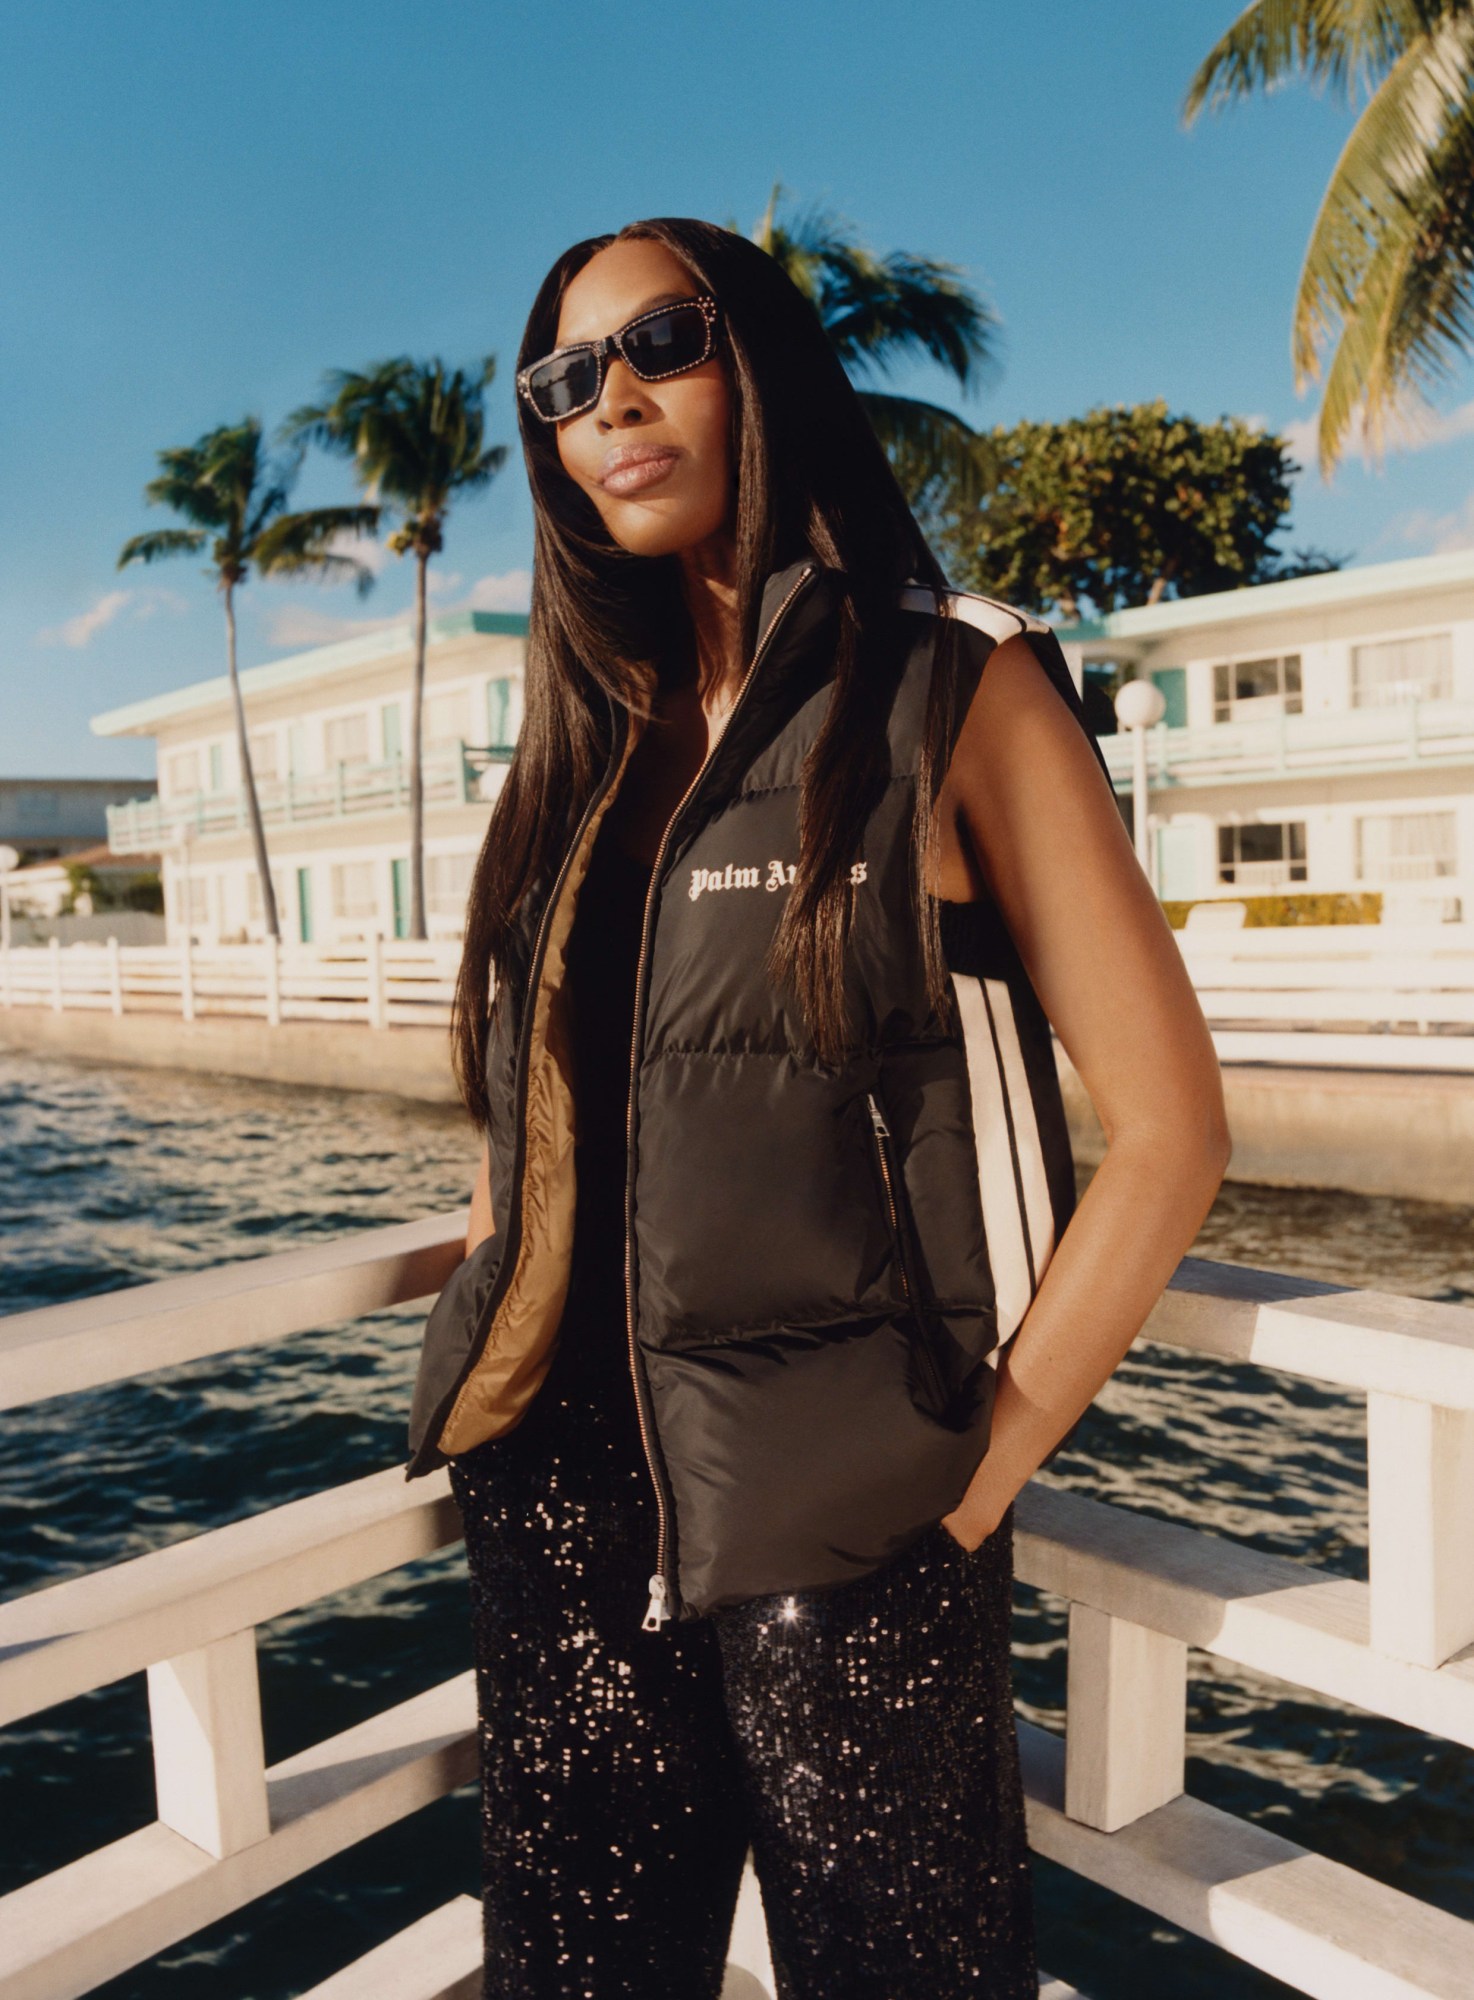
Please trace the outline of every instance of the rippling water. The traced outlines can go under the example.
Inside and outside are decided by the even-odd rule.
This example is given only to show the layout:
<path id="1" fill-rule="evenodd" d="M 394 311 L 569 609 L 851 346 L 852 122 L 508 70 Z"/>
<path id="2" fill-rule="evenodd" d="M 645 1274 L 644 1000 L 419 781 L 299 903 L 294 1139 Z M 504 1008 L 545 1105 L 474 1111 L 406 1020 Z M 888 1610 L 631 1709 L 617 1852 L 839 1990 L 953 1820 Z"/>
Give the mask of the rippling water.
<path id="1" fill-rule="evenodd" d="M 83 1069 L 0 1053 L 0 1311 L 18 1311 L 455 1207 L 465 1201 L 476 1154 L 459 1113 L 379 1099 L 152 1073 Z M 399 1461 L 421 1316 L 401 1310 L 11 1414 L 0 1437 L 0 1596 L 113 1562 Z M 1361 1400 L 1263 1370 L 1221 1367 L 1144 1343 L 1126 1360 L 1052 1473 L 1059 1483 L 1157 1516 L 1190 1521 L 1349 1576 L 1367 1573 Z M 1474 1761 L 1467 1751 L 1194 1653 L 1190 1658 L 1188 1790 L 1424 1899 L 1474 1919 Z M 285 2000 L 476 1880 L 474 1800 L 467 1788 L 99 1990 L 111 2000 Z M 320 1602 L 262 1629 L 260 1651 L 268 1759 L 273 1761 L 467 1665 L 463 1562 L 457 1550 Z M 1194 1247 L 1195 1254 L 1430 1298 L 1474 1301 L 1474 1211 L 1387 1198 L 1227 1185 Z M 144 1677 L 134 1676 L 0 1734 L 7 1833 L 0 1892 L 148 1823 L 154 1813 Z M 1236 2000 L 1289 1990 L 1041 1862 L 1036 1864 L 1042 1957 L 1096 2000 Z M 1022 1714 L 1058 1729 L 1065 1690 L 1063 1606 L 1020 1586 L 1015 1679 Z"/>

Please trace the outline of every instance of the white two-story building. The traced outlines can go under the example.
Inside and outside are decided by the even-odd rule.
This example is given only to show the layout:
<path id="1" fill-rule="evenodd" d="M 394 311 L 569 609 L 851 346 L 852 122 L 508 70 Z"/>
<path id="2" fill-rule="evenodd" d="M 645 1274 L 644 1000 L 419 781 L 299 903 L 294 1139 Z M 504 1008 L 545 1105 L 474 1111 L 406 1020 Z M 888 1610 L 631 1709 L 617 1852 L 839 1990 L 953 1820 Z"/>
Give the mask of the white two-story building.
<path id="1" fill-rule="evenodd" d="M 1167 700 L 1163 720 L 1148 732 L 1148 785 L 1157 891 L 1165 900 L 1239 896 L 1270 891 L 1383 892 L 1383 914 L 1453 920 L 1474 918 L 1474 550 L 1365 567 L 1118 612 L 1059 632 L 1076 668 L 1114 661 L 1157 682 Z M 1125 733 L 1103 739 L 1103 749 L 1123 800 L 1132 786 L 1132 745 Z"/>
<path id="2" fill-rule="evenodd" d="M 240 683 L 283 938 L 316 943 L 406 933 L 409 915 L 409 710 L 413 657 L 408 623 L 243 670 Z M 97 716 L 91 726 L 98 735 L 152 737 L 157 741 L 159 796 L 109 808 L 107 831 L 114 852 L 160 852 L 169 934 L 214 943 L 260 938 L 265 928 L 241 781 L 228 679 L 219 677 Z M 526 618 L 518 614 L 467 612 L 431 620 L 427 653 L 424 728 L 425 832 L 427 925 L 432 935 L 459 935 L 474 858 L 521 722 Z"/>

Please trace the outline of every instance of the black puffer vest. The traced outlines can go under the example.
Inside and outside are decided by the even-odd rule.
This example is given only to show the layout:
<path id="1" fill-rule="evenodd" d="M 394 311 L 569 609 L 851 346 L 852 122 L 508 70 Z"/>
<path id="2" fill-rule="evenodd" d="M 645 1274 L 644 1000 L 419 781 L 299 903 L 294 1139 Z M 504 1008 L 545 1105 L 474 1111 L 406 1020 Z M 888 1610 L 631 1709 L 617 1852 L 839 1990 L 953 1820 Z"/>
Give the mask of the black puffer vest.
<path id="1" fill-rule="evenodd" d="M 818 1064 L 797 1005 L 770 983 L 762 965 L 797 858 L 800 769 L 826 714 L 840 578 L 811 560 L 770 577 L 763 597 L 760 642 L 723 732 L 666 828 L 651 879 L 637 976 L 626 1200 L 626 1309 L 630 1374 L 660 1516 L 646 1629 L 764 1593 L 832 1587 L 879 1567 L 957 1505 L 987 1447 L 998 1353 L 1022 1319 L 1076 1200 L 1072 1161 L 1048 1023 L 996 906 L 943 902 L 943 939 L 958 1019 L 945 1026 L 927 1000 L 912 901 L 911 814 L 939 611 L 928 588 L 904 592 L 888 730 L 891 773 L 852 870 L 855 894 L 847 973 L 864 1047 L 839 1070 Z M 546 1376 L 570 1278 L 576 1115 L 562 994 L 567 937 L 593 841 L 635 739 L 616 707 L 610 760 L 553 878 L 523 895 L 527 977 L 519 996 L 507 981 L 493 1003 L 488 1060 L 490 1181 L 495 1231 L 458 1269 L 428 1319 L 410 1421 L 411 1479 L 514 1427 Z M 1057 640 L 1047 626 L 988 599 L 953 593 L 962 713 L 993 646 L 1022 631 L 1101 758 Z"/>

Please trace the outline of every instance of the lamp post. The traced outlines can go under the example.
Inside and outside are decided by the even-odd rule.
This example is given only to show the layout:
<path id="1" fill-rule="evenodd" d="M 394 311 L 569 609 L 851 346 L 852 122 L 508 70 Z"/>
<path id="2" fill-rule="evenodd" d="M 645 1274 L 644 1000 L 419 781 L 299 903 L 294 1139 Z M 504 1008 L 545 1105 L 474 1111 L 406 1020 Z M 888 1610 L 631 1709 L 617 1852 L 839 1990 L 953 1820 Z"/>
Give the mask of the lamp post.
<path id="1" fill-rule="evenodd" d="M 11 915 L 9 895 L 9 875 L 19 864 L 21 858 L 18 850 L 9 845 L 0 845 L 0 949 L 8 958 L 11 942 Z"/>
<path id="2" fill-rule="evenodd" d="M 1162 719 L 1165 709 L 1165 698 L 1160 688 L 1152 680 L 1138 678 L 1125 682 L 1116 694 L 1114 705 L 1118 723 L 1133 736 L 1133 811 L 1134 843 L 1141 866 L 1155 889 L 1155 875 L 1150 851 L 1147 776 L 1146 731 Z"/>

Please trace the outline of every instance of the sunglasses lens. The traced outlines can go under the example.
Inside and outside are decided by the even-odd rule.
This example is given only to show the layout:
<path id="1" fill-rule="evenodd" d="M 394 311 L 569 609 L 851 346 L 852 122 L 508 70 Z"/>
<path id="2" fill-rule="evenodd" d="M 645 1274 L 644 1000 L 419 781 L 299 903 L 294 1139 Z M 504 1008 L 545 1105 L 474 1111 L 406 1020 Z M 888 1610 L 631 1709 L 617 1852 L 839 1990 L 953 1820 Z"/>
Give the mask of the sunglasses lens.
<path id="1" fill-rule="evenodd" d="M 635 372 L 650 379 L 692 367 L 704 358 L 708 339 L 707 320 L 700 308 L 694 305 L 675 307 L 647 319 L 624 335 L 621 345 L 624 356 Z"/>
<path id="2" fill-rule="evenodd" d="M 527 386 L 529 398 L 540 415 L 550 421 L 560 419 L 593 401 L 598 391 L 598 364 L 594 355 L 586 352 L 553 358 L 536 366 L 528 373 Z"/>

